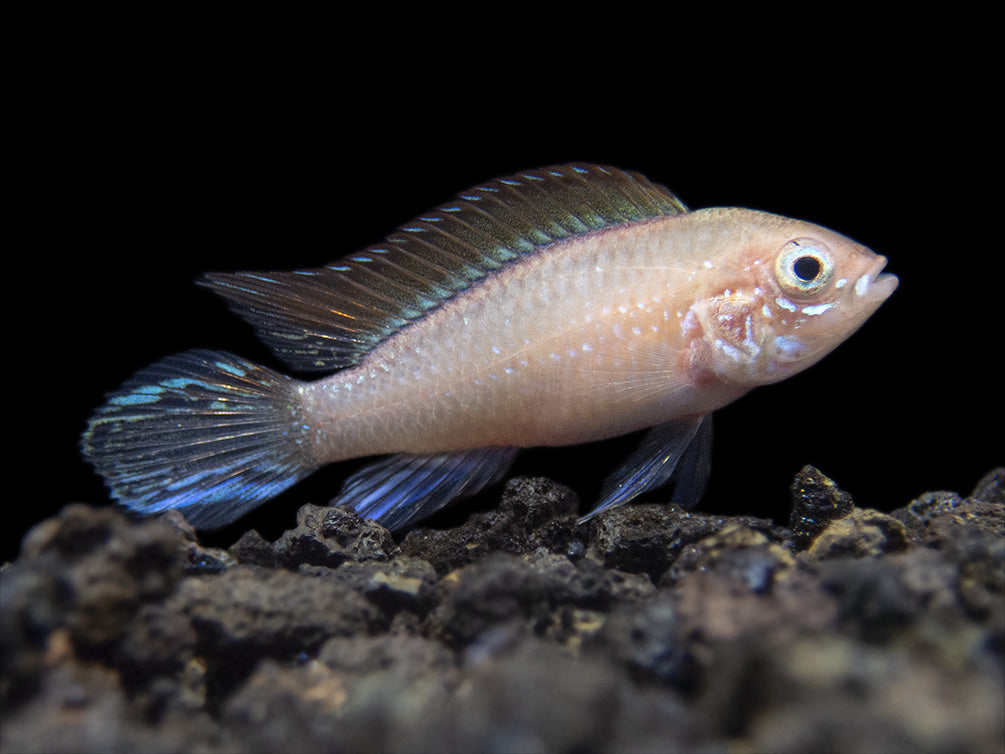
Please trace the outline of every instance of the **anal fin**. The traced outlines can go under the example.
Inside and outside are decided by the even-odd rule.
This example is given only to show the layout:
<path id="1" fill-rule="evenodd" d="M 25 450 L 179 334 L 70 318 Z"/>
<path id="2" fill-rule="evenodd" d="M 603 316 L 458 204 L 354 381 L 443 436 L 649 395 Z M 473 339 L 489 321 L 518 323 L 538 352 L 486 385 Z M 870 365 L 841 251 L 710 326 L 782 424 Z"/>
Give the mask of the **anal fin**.
<path id="1" fill-rule="evenodd" d="M 333 505 L 351 507 L 364 518 L 371 519 L 391 530 L 399 529 L 426 517 L 456 500 L 473 495 L 503 478 L 519 450 L 511 447 L 490 447 L 458 452 L 422 455 L 400 454 L 386 457 L 361 469 L 348 478 L 338 496 L 332 501 Z"/>
<path id="2" fill-rule="evenodd" d="M 712 440 L 712 421 L 710 415 L 692 419 L 676 421 L 654 427 L 645 435 L 640 445 L 619 468 L 604 480 L 599 504 L 589 513 L 580 519 L 581 523 L 608 509 L 622 505 L 648 491 L 662 486 L 673 480 L 675 484 L 670 501 L 686 509 L 694 508 L 703 493 L 709 476 Z"/>

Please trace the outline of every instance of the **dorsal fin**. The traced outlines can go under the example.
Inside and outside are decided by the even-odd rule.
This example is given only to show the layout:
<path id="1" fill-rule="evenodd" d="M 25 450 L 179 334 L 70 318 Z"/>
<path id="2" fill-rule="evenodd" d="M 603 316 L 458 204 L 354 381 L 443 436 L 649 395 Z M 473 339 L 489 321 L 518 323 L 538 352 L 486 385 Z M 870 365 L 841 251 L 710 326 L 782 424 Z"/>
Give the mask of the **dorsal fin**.
<path id="1" fill-rule="evenodd" d="M 292 272 L 208 274 L 202 282 L 226 299 L 233 310 L 252 324 L 261 339 L 285 362 L 298 371 L 335 371 L 355 364 L 386 338 L 500 268 L 557 241 L 622 224 L 686 212 L 686 208 L 671 192 L 638 174 L 596 165 L 573 164 L 535 170 L 490 181 L 460 194 L 456 198 L 394 231 L 385 241 L 322 268 Z"/>

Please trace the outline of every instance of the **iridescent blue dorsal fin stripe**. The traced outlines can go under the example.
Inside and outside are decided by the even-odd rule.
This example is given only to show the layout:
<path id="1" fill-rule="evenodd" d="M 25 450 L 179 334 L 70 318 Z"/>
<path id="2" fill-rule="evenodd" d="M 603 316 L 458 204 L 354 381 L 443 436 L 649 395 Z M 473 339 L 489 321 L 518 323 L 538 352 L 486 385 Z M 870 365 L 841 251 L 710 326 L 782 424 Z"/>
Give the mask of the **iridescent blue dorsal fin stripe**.
<path id="1" fill-rule="evenodd" d="M 687 212 L 687 208 L 670 191 L 638 174 L 596 165 L 573 164 L 540 169 L 490 181 L 460 194 L 455 199 L 398 228 L 385 241 L 323 268 L 293 272 L 208 274 L 201 282 L 226 299 L 233 310 L 253 325 L 260 338 L 285 362 L 298 371 L 331 372 L 356 364 L 382 341 L 495 271 L 558 241 L 622 224 Z"/>

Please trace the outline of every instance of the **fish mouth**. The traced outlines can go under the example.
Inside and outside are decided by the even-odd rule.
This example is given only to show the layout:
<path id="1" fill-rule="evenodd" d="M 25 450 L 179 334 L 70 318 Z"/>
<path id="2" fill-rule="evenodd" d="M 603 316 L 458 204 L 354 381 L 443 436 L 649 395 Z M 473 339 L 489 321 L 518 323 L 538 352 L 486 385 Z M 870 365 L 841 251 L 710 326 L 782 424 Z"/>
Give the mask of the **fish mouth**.
<path id="1" fill-rule="evenodd" d="M 892 294 L 899 284 L 899 280 L 894 274 L 882 272 L 887 263 L 887 258 L 878 254 L 876 259 L 866 274 L 860 278 L 856 286 L 856 292 L 863 296 L 880 301 L 884 300 Z"/>

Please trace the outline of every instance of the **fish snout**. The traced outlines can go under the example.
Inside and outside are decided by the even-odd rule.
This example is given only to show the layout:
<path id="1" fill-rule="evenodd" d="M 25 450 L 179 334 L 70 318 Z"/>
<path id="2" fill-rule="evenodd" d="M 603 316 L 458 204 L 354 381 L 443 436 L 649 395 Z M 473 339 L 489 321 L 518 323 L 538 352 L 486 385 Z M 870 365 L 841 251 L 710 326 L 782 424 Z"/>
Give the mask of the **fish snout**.
<path id="1" fill-rule="evenodd" d="M 899 284 L 899 280 L 894 274 L 882 272 L 888 261 L 886 257 L 878 255 L 864 274 L 855 281 L 853 289 L 856 298 L 873 301 L 877 306 L 892 294 Z"/>

